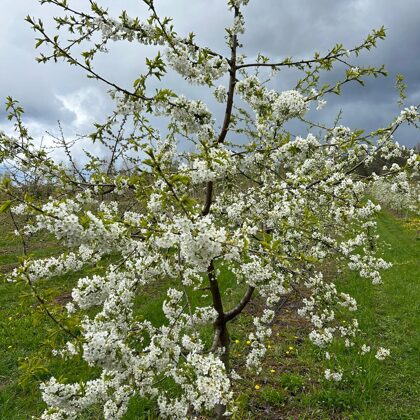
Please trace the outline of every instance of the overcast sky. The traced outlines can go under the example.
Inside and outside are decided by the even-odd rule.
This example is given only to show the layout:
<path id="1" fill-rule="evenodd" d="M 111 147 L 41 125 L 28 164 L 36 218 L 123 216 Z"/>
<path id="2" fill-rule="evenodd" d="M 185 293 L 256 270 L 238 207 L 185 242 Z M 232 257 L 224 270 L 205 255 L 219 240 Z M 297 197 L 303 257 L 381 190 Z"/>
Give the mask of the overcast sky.
<path id="1" fill-rule="evenodd" d="M 330 123 L 339 110 L 343 109 L 343 123 L 352 127 L 370 130 L 384 126 L 399 112 L 397 103 L 398 97 L 394 87 L 396 74 L 401 73 L 405 76 L 409 94 L 406 104 L 420 104 L 420 0 L 262 0 L 251 0 L 245 11 L 247 33 L 240 39 L 244 46 L 243 51 L 251 59 L 259 52 L 280 59 L 291 55 L 297 58 L 310 58 L 314 51 L 325 52 L 337 42 L 343 43 L 349 49 L 362 42 L 371 29 L 385 25 L 388 35 L 375 51 L 363 55 L 361 63 L 375 65 L 385 64 L 389 74 L 388 78 L 369 79 L 365 88 L 347 85 L 340 97 L 329 97 L 326 108 L 311 115 Z M 46 24 L 59 11 L 49 6 L 40 6 L 37 0 L 1 0 L 0 19 L 0 100 L 10 95 L 19 100 L 26 111 L 26 121 L 35 136 L 41 136 L 46 130 L 56 132 L 57 120 L 61 120 L 67 136 L 89 132 L 93 122 L 102 120 L 112 107 L 104 85 L 86 78 L 82 71 L 63 63 L 42 65 L 35 62 L 34 34 L 23 18 L 28 14 L 43 19 Z M 158 11 L 163 15 L 173 16 L 178 34 L 196 33 L 198 41 L 227 55 L 223 28 L 230 25 L 231 17 L 224 0 L 155 0 Z M 129 88 L 142 69 L 147 48 L 117 42 L 109 54 L 98 61 L 98 69 Z M 140 0 L 105 0 L 98 3 L 111 5 L 111 11 L 128 10 L 131 15 L 148 16 Z M 167 79 L 176 85 L 175 89 L 195 97 L 209 97 L 202 89 L 189 88 L 173 75 Z M 398 142 L 411 146 L 420 141 L 419 133 L 405 128 L 397 135 Z M 287 73 L 280 73 L 277 83 L 279 88 L 288 89 L 296 78 Z M 87 7 L 87 0 L 68 0 L 75 7 Z M 5 112 L 0 111 L 0 129 L 9 129 L 5 120 Z M 335 72 L 330 76 L 333 81 L 341 73 Z"/>

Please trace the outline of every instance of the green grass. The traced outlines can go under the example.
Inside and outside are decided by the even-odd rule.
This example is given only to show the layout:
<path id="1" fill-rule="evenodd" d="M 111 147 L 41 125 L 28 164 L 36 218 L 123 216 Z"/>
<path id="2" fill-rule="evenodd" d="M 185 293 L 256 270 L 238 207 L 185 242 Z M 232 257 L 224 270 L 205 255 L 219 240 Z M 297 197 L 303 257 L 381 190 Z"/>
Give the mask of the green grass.
<path id="1" fill-rule="evenodd" d="M 392 247 L 384 249 L 384 258 L 393 262 L 395 266 L 383 274 L 383 286 L 372 286 L 368 281 L 349 274 L 343 277 L 338 287 L 356 297 L 360 308 L 356 314 L 361 328 L 366 334 L 366 343 L 391 349 L 391 358 L 379 363 L 373 356 L 359 357 L 353 349 L 337 348 L 338 356 L 347 374 L 342 383 L 328 383 L 323 378 L 324 362 L 319 351 L 307 341 L 308 326 L 293 314 L 296 304 L 292 300 L 279 315 L 263 370 L 256 378 L 246 374 L 237 387 L 238 419 L 279 418 L 324 419 L 420 419 L 418 399 L 420 392 L 420 269 L 420 242 L 414 230 L 407 230 L 404 222 L 382 212 L 378 219 L 381 238 Z M 0 286 L 0 419 L 26 419 L 39 414 L 44 408 L 38 389 L 39 382 L 53 375 L 74 379 L 81 375 L 86 378 L 93 373 L 80 361 L 62 363 L 45 355 L 53 343 L 64 339 L 30 294 L 26 286 L 2 282 Z M 241 372 L 240 360 L 246 349 L 246 333 L 254 311 L 259 308 L 251 305 L 242 319 L 231 326 L 232 338 L 232 365 Z M 137 306 L 140 313 L 158 323 L 164 321 L 159 308 L 163 299 L 162 293 L 169 284 L 163 283 L 149 288 L 139 299 Z M 57 316 L 61 316 L 60 298 L 67 294 L 79 276 L 75 274 L 40 284 L 43 295 L 47 297 Z M 19 245 L 17 241 L 0 234 L 0 272 L 8 270 L 18 261 Z M 156 419 L 155 402 L 142 399 L 132 401 L 126 419 Z M 53 243 L 46 241 L 36 247 L 34 254 L 41 257 L 53 254 L 57 249 Z M 232 293 L 233 277 L 225 270 L 224 295 Z M 100 418 L 100 408 L 94 408 L 83 418 L 90 419 Z M 209 301 L 208 297 L 198 297 L 192 304 L 204 304 Z"/>
<path id="2" fill-rule="evenodd" d="M 359 319 L 363 328 L 376 344 L 391 349 L 392 357 L 383 363 L 372 363 L 368 372 L 360 380 L 359 391 L 367 390 L 367 401 L 355 412 L 357 418 L 415 419 L 420 418 L 420 282 L 420 240 L 416 232 L 405 230 L 401 221 L 396 221 L 389 215 L 382 213 L 378 219 L 381 238 L 392 247 L 384 251 L 384 258 L 395 265 L 383 275 L 384 284 L 377 288 L 354 277 L 349 278 L 346 288 L 358 300 L 360 308 Z"/>

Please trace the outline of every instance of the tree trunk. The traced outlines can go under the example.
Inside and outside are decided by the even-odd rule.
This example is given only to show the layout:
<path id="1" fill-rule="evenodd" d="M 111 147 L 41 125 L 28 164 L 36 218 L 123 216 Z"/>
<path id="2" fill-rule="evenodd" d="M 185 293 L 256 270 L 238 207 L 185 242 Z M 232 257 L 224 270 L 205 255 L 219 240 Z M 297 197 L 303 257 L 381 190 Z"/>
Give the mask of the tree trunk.
<path id="1" fill-rule="evenodd" d="M 229 371 L 230 367 L 229 359 L 230 351 L 230 340 L 226 322 L 223 322 L 222 325 L 218 326 L 215 327 L 217 331 L 218 338 L 217 343 L 215 347 L 216 349 L 223 348 L 223 352 L 221 356 L 221 359 L 225 366 L 227 372 Z"/>
<path id="2" fill-rule="evenodd" d="M 223 354 L 222 352 L 221 359 L 227 372 L 229 372 L 230 366 L 230 362 L 229 358 L 230 354 L 230 340 L 226 322 L 224 319 L 221 324 L 217 326 L 217 320 L 215 326 L 215 335 L 213 344 L 213 348 L 216 352 L 219 349 L 223 349 Z M 218 404 L 215 408 L 215 415 L 217 420 L 227 419 L 224 415 L 226 411 L 226 406 L 223 404 Z"/>

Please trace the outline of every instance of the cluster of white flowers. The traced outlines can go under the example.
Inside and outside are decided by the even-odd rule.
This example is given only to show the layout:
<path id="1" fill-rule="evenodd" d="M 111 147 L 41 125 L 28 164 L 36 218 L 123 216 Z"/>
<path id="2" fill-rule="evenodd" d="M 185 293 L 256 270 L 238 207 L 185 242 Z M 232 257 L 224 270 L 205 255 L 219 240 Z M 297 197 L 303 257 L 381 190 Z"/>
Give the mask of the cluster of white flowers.
<path id="1" fill-rule="evenodd" d="M 213 94 L 216 100 L 220 103 L 224 103 L 227 99 L 227 92 L 226 88 L 222 85 L 219 85 L 214 89 Z"/>
<path id="2" fill-rule="evenodd" d="M 153 384 L 153 377 L 170 377 L 184 390 L 181 399 L 174 398 L 164 393 L 159 394 L 159 408 L 163 417 L 184 419 L 191 406 L 198 412 L 211 409 L 218 404 L 229 404 L 232 397 L 230 380 L 223 363 L 217 355 L 203 353 L 204 345 L 194 332 L 190 335 L 184 334 L 187 329 L 194 331 L 198 325 L 213 322 L 215 318 L 214 308 L 198 308 L 196 312 L 190 315 L 184 314 L 180 303 L 184 296 L 183 292 L 172 289 L 168 289 L 168 298 L 164 303 L 163 308 L 169 324 L 156 329 L 149 322 L 137 323 L 132 318 L 133 278 L 130 284 L 121 277 L 112 280 L 108 277 L 95 284 L 100 288 L 107 280 L 110 293 L 105 299 L 104 308 L 93 320 L 85 318 L 83 322 L 84 342 L 81 350 L 83 357 L 89 365 L 103 367 L 103 373 L 99 379 L 75 384 L 61 384 L 54 378 L 42 385 L 43 398 L 50 408 L 44 413 L 43 418 L 47 419 L 71 417 L 93 404 L 100 402 L 104 405 L 104 416 L 108 419 L 120 418 L 126 410 L 128 402 L 137 390 L 143 395 L 157 396 L 157 390 Z M 135 354 L 126 344 L 129 322 L 134 330 L 139 332 L 139 340 L 143 343 L 143 332 L 154 336 L 149 345 L 145 345 L 143 353 Z M 79 348 L 68 342 L 65 350 L 56 353 L 64 357 L 71 357 L 79 353 Z M 98 296 L 96 291 L 89 293 L 87 282 L 81 281 L 86 296 Z M 185 354 L 184 362 L 180 363 L 181 354 Z M 109 283 L 115 281 L 114 285 Z"/>
<path id="3" fill-rule="evenodd" d="M 179 251 L 186 264 L 195 268 L 198 272 L 206 270 L 211 260 L 223 254 L 223 250 L 227 237 L 227 233 L 224 227 L 217 228 L 211 216 L 207 215 L 206 217 L 198 218 L 195 222 L 183 217 L 178 217 L 174 219 L 170 227 L 166 224 L 162 235 L 156 239 L 156 245 L 162 248 L 170 248 L 176 244 L 179 246 Z"/>
<path id="4" fill-rule="evenodd" d="M 390 353 L 390 350 L 385 348 L 380 347 L 375 355 L 375 358 L 382 361 L 383 360 L 388 357 L 389 357 Z"/>
<path id="5" fill-rule="evenodd" d="M 142 44 L 157 44 L 164 45 L 165 39 L 162 34 L 157 28 L 156 26 L 145 23 L 126 16 L 124 20 L 118 21 L 107 16 L 103 16 L 96 18 L 92 23 L 102 32 L 103 42 L 108 40 L 115 41 L 126 40 L 130 42 L 136 41 Z"/>
<path id="6" fill-rule="evenodd" d="M 361 277 L 371 279 L 373 285 L 377 285 L 382 283 L 381 276 L 379 270 L 384 270 L 392 267 L 392 263 L 386 261 L 381 258 L 376 258 L 370 255 L 351 254 L 350 261 L 347 266 L 352 270 L 357 270 Z"/>
<path id="7" fill-rule="evenodd" d="M 325 378 L 328 380 L 334 381 L 338 382 L 342 380 L 343 374 L 342 372 L 333 372 L 329 369 L 326 369 L 324 373 Z"/>
<path id="8" fill-rule="evenodd" d="M 218 56 L 211 56 L 206 55 L 205 50 L 198 50 L 193 46 L 188 45 L 186 40 L 178 42 L 175 47 L 167 49 L 166 54 L 169 65 L 178 73 L 191 83 L 195 84 L 204 85 L 202 84 L 212 85 L 215 80 L 219 79 L 227 73 L 229 69 L 229 65 L 226 59 Z"/>
<path id="9" fill-rule="evenodd" d="M 276 99 L 273 105 L 273 112 L 276 119 L 280 121 L 287 119 L 298 117 L 303 115 L 307 109 L 307 106 L 304 97 L 300 93 L 295 90 L 290 90 L 279 93 L 281 94 Z"/>
<path id="10" fill-rule="evenodd" d="M 324 99 L 321 98 L 317 100 L 317 105 L 316 110 L 322 110 L 325 106 L 327 103 L 328 102 Z"/>
<path id="11" fill-rule="evenodd" d="M 371 184 L 370 191 L 373 197 L 387 207 L 398 211 L 406 213 L 410 211 L 419 214 L 420 212 L 420 188 L 417 182 L 414 180 L 409 179 L 406 172 L 401 171 L 398 175 L 389 180 L 383 177 L 377 177 L 375 181 Z M 390 171 L 396 168 L 391 167 Z"/>
<path id="12" fill-rule="evenodd" d="M 348 71 L 348 77 L 356 78 L 361 75 L 361 71 L 359 67 L 351 67 Z"/>
<path id="13" fill-rule="evenodd" d="M 235 17 L 233 26 L 230 29 L 231 33 L 236 34 L 243 34 L 245 31 L 245 22 L 242 14 L 241 14 L 236 17 Z"/>
<path id="14" fill-rule="evenodd" d="M 396 120 L 396 124 L 400 124 L 405 121 L 407 121 L 410 125 L 410 123 L 413 124 L 420 121 L 420 114 L 418 110 L 418 107 L 414 106 L 410 106 L 403 109 L 400 114 Z"/>
<path id="15" fill-rule="evenodd" d="M 177 123 L 181 126 L 184 131 L 188 133 L 196 133 L 205 138 L 210 138 L 214 136 L 214 129 L 213 125 L 214 123 L 211 112 L 210 112 L 205 104 L 201 101 L 197 101 L 189 100 L 185 97 L 181 95 L 173 101 L 173 105 L 169 108 L 168 113 L 173 119 Z"/>
<path id="16" fill-rule="evenodd" d="M 362 355 L 365 354 L 369 353 L 371 349 L 371 347 L 365 344 L 364 343 L 361 347 L 361 353 Z"/>
<path id="17" fill-rule="evenodd" d="M 207 154 L 205 160 L 200 156 L 196 157 L 192 156 L 191 170 L 189 171 L 191 179 L 194 184 L 217 180 L 217 178 L 226 177 L 226 175 L 235 173 L 235 163 L 232 157 L 232 152 L 224 147 L 220 145 L 219 147 L 210 149 Z"/>
<path id="18" fill-rule="evenodd" d="M 266 264 L 264 260 L 257 255 L 252 255 L 249 262 L 242 263 L 240 267 L 232 269 L 234 272 L 238 278 L 238 279 L 242 279 L 252 286 L 262 286 L 270 282 L 277 274 L 274 270 L 272 266 Z"/>
<path id="19" fill-rule="evenodd" d="M 314 327 L 309 336 L 310 340 L 317 346 L 323 348 L 327 347 L 333 340 L 335 335 L 345 339 L 345 345 L 349 346 L 353 345 L 353 339 L 358 331 L 358 322 L 354 318 L 351 322 L 344 324 L 340 324 L 337 319 L 336 314 L 332 308 L 335 306 L 340 306 L 346 308 L 350 311 L 357 311 L 357 304 L 354 298 L 344 293 L 338 293 L 336 286 L 332 283 L 325 282 L 321 273 L 320 273 L 307 280 L 305 284 L 312 293 L 310 297 L 303 299 L 303 306 L 298 311 L 299 315 L 307 317 Z"/>
<path id="20" fill-rule="evenodd" d="M 275 124 L 279 125 L 292 118 L 303 116 L 307 109 L 307 104 L 305 99 L 297 90 L 290 90 L 279 93 L 273 90 L 268 90 L 261 82 L 258 77 L 253 75 L 239 81 L 236 86 L 238 92 L 242 99 L 248 103 L 255 112 L 257 116 L 259 130 L 263 131 L 265 126 L 272 120 Z"/>
<path id="21" fill-rule="evenodd" d="M 332 145 L 338 145 L 347 143 L 351 139 L 353 134 L 350 128 L 340 125 L 335 127 L 328 133 L 326 140 Z"/>
<path id="22" fill-rule="evenodd" d="M 261 317 L 255 317 L 253 321 L 255 328 L 255 332 L 252 332 L 249 334 L 249 338 L 251 349 L 247 356 L 246 363 L 247 367 L 255 369 L 258 373 L 261 369 L 261 361 L 265 354 L 266 350 L 265 342 L 272 334 L 271 324 L 273 320 L 275 313 L 272 309 L 264 309 L 263 313 Z"/>
<path id="23" fill-rule="evenodd" d="M 41 279 L 48 279 L 57 276 L 63 275 L 69 272 L 73 272 L 81 270 L 86 264 L 95 264 L 103 254 L 100 252 L 94 252 L 94 250 L 82 244 L 78 249 L 77 252 L 71 252 L 55 257 L 54 256 L 35 260 L 25 260 L 22 266 L 13 270 L 10 276 L 10 280 L 13 281 L 18 278 L 24 273 L 25 277 L 32 282 Z"/>

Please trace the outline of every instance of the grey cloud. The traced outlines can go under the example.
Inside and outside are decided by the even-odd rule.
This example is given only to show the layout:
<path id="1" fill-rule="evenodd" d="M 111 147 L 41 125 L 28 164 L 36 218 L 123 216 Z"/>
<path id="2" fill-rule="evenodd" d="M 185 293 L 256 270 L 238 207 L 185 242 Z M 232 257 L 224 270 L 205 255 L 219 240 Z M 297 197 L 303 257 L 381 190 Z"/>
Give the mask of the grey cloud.
<path id="1" fill-rule="evenodd" d="M 247 23 L 247 32 L 242 38 L 244 53 L 252 59 L 259 51 L 278 59 L 292 54 L 296 58 L 308 57 L 315 51 L 325 51 L 338 42 L 350 47 L 360 43 L 371 29 L 384 25 L 388 30 L 388 37 L 372 53 L 364 55 L 356 62 L 362 64 L 386 64 L 391 77 L 368 81 L 364 89 L 353 86 L 346 87 L 340 97 L 329 96 L 327 108 L 313 116 L 330 122 L 341 107 L 344 111 L 344 122 L 352 126 L 373 129 L 386 124 L 398 111 L 394 86 L 394 78 L 397 73 L 403 73 L 409 86 L 410 100 L 416 103 L 420 102 L 420 28 L 418 24 L 420 13 L 420 1 L 416 0 L 355 0 L 338 1 L 334 0 L 251 0 L 245 11 Z M 38 16 L 47 22 L 57 11 L 52 8 L 39 6 L 35 0 L 2 0 L 0 19 L 0 49 L 2 60 L 0 68 L 0 99 L 9 94 L 20 100 L 27 111 L 27 117 L 41 126 L 54 127 L 57 120 L 61 120 L 69 131 L 74 130 L 88 129 L 89 120 L 80 125 L 75 112 L 65 107 L 59 97 L 75 97 L 82 92 L 93 92 L 90 98 L 85 96 L 83 110 L 99 118 L 112 108 L 106 94 L 107 87 L 85 77 L 81 71 L 68 67 L 65 63 L 42 65 L 35 64 L 34 34 L 23 20 L 26 14 Z M 197 40 L 223 53 L 228 53 L 224 38 L 224 27 L 230 25 L 231 17 L 224 0 L 161 0 L 156 2 L 158 10 L 164 15 L 173 16 L 177 30 L 181 35 L 192 31 L 197 34 Z M 106 76 L 129 87 L 144 67 L 144 56 L 151 51 L 137 44 L 115 43 L 111 48 L 111 53 L 98 59 L 97 66 Z M 202 97 L 210 100 L 210 93 L 202 88 L 187 86 L 177 75 L 169 74 L 166 79 L 181 92 L 195 98 Z M 132 15 L 147 16 L 147 12 L 140 2 L 118 2 L 106 0 L 106 3 L 115 14 L 123 7 Z M 276 85 L 286 90 L 297 77 L 282 71 Z M 401 142 L 410 145 L 417 143 L 419 136 L 405 129 L 401 134 Z M 72 0 L 75 6 L 87 7 L 87 2 L 82 0 Z M 332 80 L 340 76 L 340 68 L 328 75 Z M 0 118 L 4 117 L 4 112 L 0 112 Z"/>

